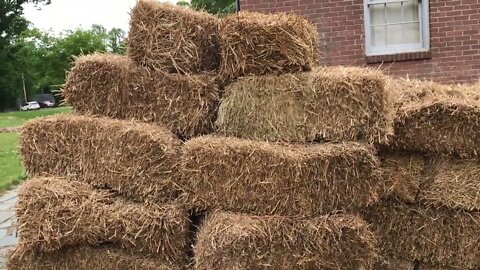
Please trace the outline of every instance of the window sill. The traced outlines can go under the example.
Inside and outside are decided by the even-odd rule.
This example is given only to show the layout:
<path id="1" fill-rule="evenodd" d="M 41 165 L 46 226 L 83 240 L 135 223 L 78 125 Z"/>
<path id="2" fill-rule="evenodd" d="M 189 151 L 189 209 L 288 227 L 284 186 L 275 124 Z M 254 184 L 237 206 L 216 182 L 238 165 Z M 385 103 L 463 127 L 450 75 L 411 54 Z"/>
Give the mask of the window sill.
<path id="1" fill-rule="evenodd" d="M 366 56 L 366 62 L 369 64 L 373 63 L 390 62 L 407 61 L 412 60 L 431 59 L 432 55 L 431 51 L 424 51 L 422 52 L 417 52 L 401 53 L 386 55 L 382 55 Z"/>

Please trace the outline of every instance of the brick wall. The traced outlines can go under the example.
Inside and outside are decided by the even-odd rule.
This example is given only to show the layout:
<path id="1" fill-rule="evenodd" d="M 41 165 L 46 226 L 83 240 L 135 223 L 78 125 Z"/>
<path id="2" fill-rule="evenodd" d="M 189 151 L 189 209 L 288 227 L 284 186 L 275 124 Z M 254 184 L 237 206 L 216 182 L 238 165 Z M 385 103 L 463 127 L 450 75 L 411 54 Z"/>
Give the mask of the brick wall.
<path id="1" fill-rule="evenodd" d="M 480 0 L 430 0 L 430 51 L 427 55 L 428 59 L 401 61 L 397 60 L 380 63 L 371 63 L 371 59 L 366 58 L 365 53 L 363 0 L 240 0 L 241 10 L 253 10 L 263 12 L 292 12 L 304 16 L 316 25 L 322 39 L 321 50 L 321 63 L 325 65 L 348 65 L 381 67 L 385 72 L 394 76 L 408 76 L 412 78 L 429 79 L 446 83 L 454 83 L 475 82 L 480 80 Z"/>

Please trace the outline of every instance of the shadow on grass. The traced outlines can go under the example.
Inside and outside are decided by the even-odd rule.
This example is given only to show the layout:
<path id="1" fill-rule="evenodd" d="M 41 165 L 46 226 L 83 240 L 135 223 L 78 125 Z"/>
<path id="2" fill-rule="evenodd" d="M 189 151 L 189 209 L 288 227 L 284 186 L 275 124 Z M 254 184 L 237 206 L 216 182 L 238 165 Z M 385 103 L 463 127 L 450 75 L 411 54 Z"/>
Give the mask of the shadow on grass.
<path id="1" fill-rule="evenodd" d="M 17 186 L 28 178 L 24 175 L 13 178 L 9 181 L 1 183 L 0 184 L 0 192 L 2 192 L 10 190 Z"/>

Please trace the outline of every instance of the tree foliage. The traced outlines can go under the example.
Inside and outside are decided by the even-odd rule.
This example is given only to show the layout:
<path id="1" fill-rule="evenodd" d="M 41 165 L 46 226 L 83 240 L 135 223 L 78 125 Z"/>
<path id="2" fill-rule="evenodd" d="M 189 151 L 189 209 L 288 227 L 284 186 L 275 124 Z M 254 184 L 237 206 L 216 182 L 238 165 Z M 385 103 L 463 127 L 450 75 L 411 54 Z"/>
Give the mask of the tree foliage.
<path id="1" fill-rule="evenodd" d="M 0 46 L 8 44 L 6 43 L 23 31 L 27 29 L 28 23 L 26 19 L 22 17 L 23 13 L 23 9 L 22 5 L 28 3 L 33 3 L 37 5 L 42 3 L 45 4 L 49 4 L 51 0 L 0 0 Z"/>
<path id="2" fill-rule="evenodd" d="M 235 0 L 193 0 L 189 1 L 185 0 L 182 0 L 178 2 L 177 1 L 177 5 L 190 7 L 197 10 L 204 10 L 210 13 L 214 14 L 223 15 L 235 12 L 236 8 Z"/>
<path id="3" fill-rule="evenodd" d="M 123 30 L 115 28 L 108 31 L 102 26 L 94 25 L 89 29 L 85 29 L 68 30 L 58 34 L 47 33 L 34 28 L 25 30 L 14 39 L 0 54 L 0 59 L 4 59 L 5 66 L 0 65 L 0 95 L 2 98 L 0 104 L 0 110 L 15 107 L 16 102 L 22 97 L 22 75 L 24 76 L 27 91 L 30 98 L 37 93 L 49 93 L 54 87 L 64 83 L 66 72 L 70 68 L 75 56 L 97 52 L 108 52 L 120 54 L 124 52 L 124 43 L 125 33 Z M 2 53 L 7 55 L 2 58 Z"/>
<path id="4" fill-rule="evenodd" d="M 97 51 L 102 52 L 122 53 L 125 51 L 124 42 L 125 34 L 123 30 L 116 28 L 107 31 L 103 26 L 94 25 L 89 29 L 85 30 L 81 29 L 69 30 L 59 34 L 54 34 L 29 27 L 29 23 L 23 16 L 23 4 L 32 3 L 41 7 L 41 5 L 50 4 L 50 0 L 0 0 L 0 111 L 15 107 L 17 102 L 23 95 L 23 76 L 25 83 L 26 89 L 30 98 L 37 93 L 49 92 L 53 86 L 64 84 L 66 70 L 68 70 L 75 56 L 92 53 Z"/>

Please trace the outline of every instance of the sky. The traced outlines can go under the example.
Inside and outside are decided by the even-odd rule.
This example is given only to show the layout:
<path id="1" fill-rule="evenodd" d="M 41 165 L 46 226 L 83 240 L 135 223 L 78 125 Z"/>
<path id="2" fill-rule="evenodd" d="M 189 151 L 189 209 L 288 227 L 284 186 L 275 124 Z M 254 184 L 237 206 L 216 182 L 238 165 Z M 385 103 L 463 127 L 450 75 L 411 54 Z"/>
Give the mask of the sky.
<path id="1" fill-rule="evenodd" d="M 104 25 L 108 30 L 114 27 L 123 29 L 128 34 L 129 12 L 135 4 L 137 0 L 52 0 L 50 5 L 46 6 L 42 5 L 40 11 L 33 4 L 28 4 L 24 6 L 24 16 L 37 28 L 44 30 L 48 30 L 52 29 L 54 32 L 58 33 L 65 29 L 88 28 L 93 24 Z M 170 2 L 176 3 L 176 0 L 162 0 Z"/>

